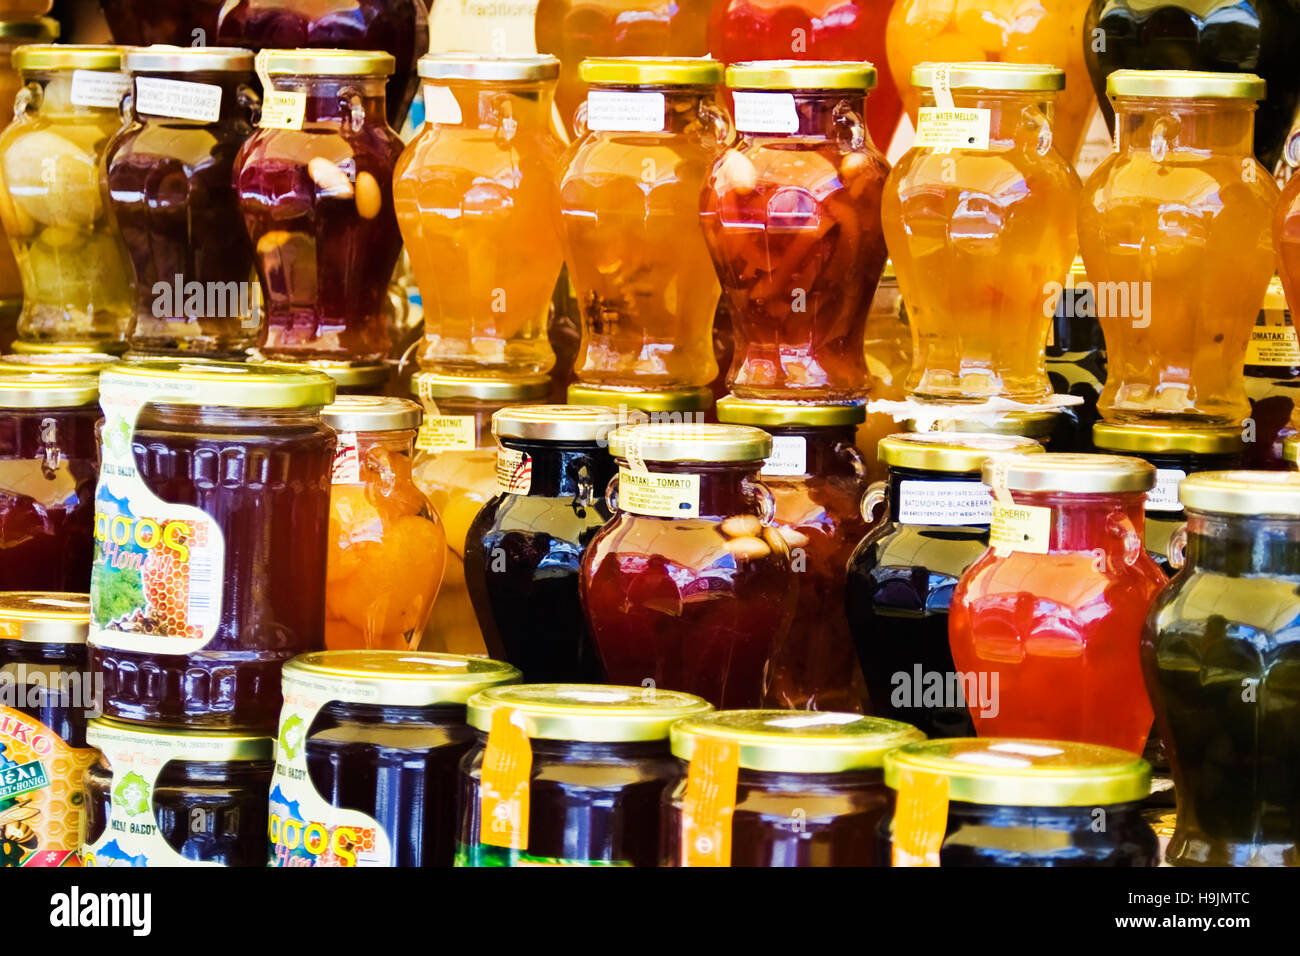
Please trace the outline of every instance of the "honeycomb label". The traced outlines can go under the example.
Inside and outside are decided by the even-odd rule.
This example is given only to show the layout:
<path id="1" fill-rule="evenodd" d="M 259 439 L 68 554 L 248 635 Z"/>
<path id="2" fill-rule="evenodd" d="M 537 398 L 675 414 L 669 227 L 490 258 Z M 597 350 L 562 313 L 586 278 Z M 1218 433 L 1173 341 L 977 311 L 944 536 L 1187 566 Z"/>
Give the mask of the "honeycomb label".
<path id="1" fill-rule="evenodd" d="M 80 866 L 78 853 L 84 810 L 82 777 L 95 758 L 94 749 L 69 747 L 52 729 L 17 710 L 0 706 L 0 867 L 35 866 L 41 867 Z"/>

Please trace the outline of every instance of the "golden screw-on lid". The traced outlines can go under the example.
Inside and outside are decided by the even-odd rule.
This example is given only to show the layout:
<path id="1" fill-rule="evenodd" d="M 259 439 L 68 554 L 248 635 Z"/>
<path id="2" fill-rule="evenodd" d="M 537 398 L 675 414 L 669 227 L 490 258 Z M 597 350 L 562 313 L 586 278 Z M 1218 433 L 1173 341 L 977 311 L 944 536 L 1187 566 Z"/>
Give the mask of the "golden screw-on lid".
<path id="1" fill-rule="evenodd" d="M 99 379 L 91 375 L 58 374 L 6 369 L 0 372 L 0 409 L 35 409 L 76 408 L 96 403 L 99 396 Z"/>
<path id="2" fill-rule="evenodd" d="M 954 417 L 941 419 L 934 422 L 934 431 L 1024 436 L 1041 442 L 1050 438 L 1061 418 L 1061 413 L 1056 411 L 1039 411 L 1035 412 L 1009 412 L 992 421 L 984 420 L 977 417 Z M 917 426 L 914 419 L 903 422 L 906 429 L 913 432 Z"/>
<path id="3" fill-rule="evenodd" d="M 351 76 L 389 76 L 395 71 L 395 59 L 391 54 L 381 51 L 326 49 L 274 49 L 263 51 L 265 71 L 268 75 Z"/>
<path id="4" fill-rule="evenodd" d="M 406 399 L 382 396 L 343 395 L 336 397 L 333 403 L 324 407 L 321 412 L 322 422 L 339 432 L 382 432 L 418 429 L 423 418 L 423 408 L 419 403 Z"/>
<path id="5" fill-rule="evenodd" d="M 725 82 L 728 88 L 746 90 L 871 90 L 877 85 L 877 72 L 874 65 L 865 61 L 816 61 L 771 60 L 739 62 L 728 66 L 725 72 Z"/>
<path id="6" fill-rule="evenodd" d="M 483 690 L 469 700 L 467 716 L 469 725 L 483 732 L 490 731 L 493 712 L 505 707 L 522 717 L 529 738 L 595 742 L 632 742 L 665 740 L 669 735 L 669 729 L 677 720 L 712 711 L 712 705 L 697 696 L 647 687 L 577 684 L 527 684 Z"/>
<path id="7" fill-rule="evenodd" d="M 1028 438 L 992 434 L 928 432 L 892 434 L 879 440 L 877 453 L 878 460 L 887 466 L 954 474 L 978 473 L 989 456 L 1006 454 L 1035 455 L 1044 453 L 1042 445 Z"/>
<path id="8" fill-rule="evenodd" d="M 1182 99 L 1201 98 L 1263 100 L 1267 85 L 1262 78 L 1252 73 L 1188 71 L 1182 70 L 1116 70 L 1108 76 L 1106 86 L 1107 95 L 1112 97 L 1173 98 Z"/>
<path id="9" fill-rule="evenodd" d="M 57 20 L 49 17 L 27 20 L 10 20 L 0 21 L 0 42 L 15 41 L 33 43 L 49 42 L 57 39 L 61 32 L 61 27 Z"/>
<path id="10" fill-rule="evenodd" d="M 626 459 L 630 442 L 635 441 L 638 454 L 645 461 L 667 462 L 686 461 L 711 462 L 741 462 L 766 460 L 771 454 L 773 440 L 766 432 L 749 426 L 716 424 L 666 423 L 636 425 L 620 427 L 609 435 L 610 452 L 614 457 Z"/>
<path id="11" fill-rule="evenodd" d="M 1007 489 L 1012 491 L 1093 494 L 1148 491 L 1156 485 L 1156 469 L 1149 463 L 1137 458 L 1110 455 L 1094 454 L 1046 453 L 1038 456 L 988 459 L 982 467 L 982 480 L 991 485 L 995 484 L 994 471 L 999 471 Z"/>
<path id="12" fill-rule="evenodd" d="M 34 44 L 20 47 L 12 55 L 12 66 L 19 71 L 55 71 L 68 70 L 121 71 L 122 61 L 127 48 L 118 46 L 98 45 Z"/>
<path id="13" fill-rule="evenodd" d="M 326 374 L 311 369 L 212 361 L 198 362 L 153 359 L 121 364 L 101 373 L 101 386 L 106 392 L 110 387 L 147 386 L 149 401 L 160 404 L 225 406 L 247 408 L 291 408 L 327 405 L 334 400 L 335 384 Z"/>
<path id="14" fill-rule="evenodd" d="M 537 406 L 510 406 L 497 411 L 492 418 L 492 432 L 498 438 L 562 442 L 601 442 L 619 425 L 619 416 L 611 409 L 588 406 L 562 405 L 541 405 Z"/>
<path id="15" fill-rule="evenodd" d="M 1092 428 L 1093 445 L 1107 451 L 1147 454 L 1225 455 L 1241 452 L 1245 446 L 1239 429 L 1191 428 L 1172 426 L 1119 425 L 1099 421 Z"/>
<path id="16" fill-rule="evenodd" d="M 60 353 L 8 354 L 0 357 L 0 373 L 18 372 L 63 375 L 89 375 L 96 376 L 105 369 L 117 364 L 121 361 L 120 357 L 104 353 L 85 352 L 81 353 Z"/>
<path id="17" fill-rule="evenodd" d="M 86 733 L 87 744 L 102 750 L 112 750 L 114 744 L 140 747 L 165 745 L 177 752 L 172 759 L 184 762 L 269 761 L 273 757 L 274 741 L 269 737 L 248 735 L 235 732 L 187 730 L 159 728 L 121 722 L 107 718 L 99 718 L 88 721 Z"/>
<path id="18" fill-rule="evenodd" d="M 447 81 L 500 82 L 521 82 L 553 80 L 558 78 L 561 63 L 556 57 L 548 55 L 533 55 L 502 57 L 484 56 L 472 54 L 439 53 L 422 56 L 417 63 L 418 76 L 425 79 Z"/>
<path id="19" fill-rule="evenodd" d="M 545 374 L 513 379 L 498 379 L 430 373 L 417 373 L 411 380 L 412 394 L 433 399 L 468 399 L 504 403 L 542 398 L 549 394 L 551 387 L 551 380 Z"/>
<path id="20" fill-rule="evenodd" d="M 948 83 L 950 89 L 1016 92 L 1040 92 L 1059 91 L 1065 87 L 1065 74 L 1063 69 L 1049 64 L 1021 64 L 998 62 L 962 62 L 943 64 L 928 62 L 914 66 L 911 73 L 911 84 L 916 87 L 929 88 L 934 85 L 935 68 L 944 64 L 949 68 Z"/>
<path id="21" fill-rule="evenodd" d="M 13 353 L 21 355 L 67 354 L 101 354 L 120 355 L 127 351 L 128 345 L 125 341 L 59 342 L 38 342 L 18 340 L 12 344 Z"/>
<path id="22" fill-rule="evenodd" d="M 1201 472 L 1190 475 L 1181 482 L 1179 488 L 1180 499 L 1185 507 L 1194 510 L 1215 513 L 1254 516 L 1274 515 L 1285 516 L 1300 516 L 1300 473 L 1290 472 L 1241 470 L 1235 471 Z"/>
<path id="23" fill-rule="evenodd" d="M 724 68 L 721 62 L 707 58 L 636 57 L 603 58 L 585 58 L 579 66 L 579 78 L 586 83 L 596 85 L 629 86 L 653 85 L 658 86 L 711 86 L 723 82 Z"/>
<path id="24" fill-rule="evenodd" d="M 426 652 L 359 650 L 334 650 L 307 653 L 293 658 L 283 667 L 282 676 L 286 687 L 296 683 L 314 685 L 344 701 L 389 706 L 416 707 L 465 704 L 474 694 L 487 688 L 518 681 L 521 673 L 509 664 L 483 658 Z"/>
<path id="25" fill-rule="evenodd" d="M 322 360 L 296 361 L 278 360 L 266 360 L 254 364 L 300 369 L 306 368 L 322 372 L 330 377 L 338 389 L 378 386 L 384 385 L 389 379 L 392 367 L 383 362 L 365 363 L 352 363 L 344 361 Z"/>
<path id="26" fill-rule="evenodd" d="M 90 615 L 89 595 L 83 593 L 32 591 L 0 592 L 0 639 L 16 640 L 27 643 L 56 644 L 86 644 Z"/>
<path id="27" fill-rule="evenodd" d="M 126 52 L 123 61 L 124 70 L 131 73 L 154 72 L 253 72 L 255 54 L 249 49 L 234 47 L 183 47 L 158 44 L 150 46 L 131 48 Z"/>
<path id="28" fill-rule="evenodd" d="M 712 406 L 714 399 L 712 391 L 706 387 L 660 391 L 646 391 L 572 384 L 567 388 L 567 399 L 570 404 L 622 408 L 649 414 L 679 412 L 705 412 Z"/>
<path id="29" fill-rule="evenodd" d="M 811 427 L 826 426 L 852 426 L 860 424 L 866 420 L 865 405 L 858 403 L 828 404 L 812 404 L 790 401 L 765 401 L 740 399 L 733 396 L 728 396 L 718 400 L 716 407 L 718 420 L 723 423 L 749 425 L 758 427 L 803 426 Z"/>

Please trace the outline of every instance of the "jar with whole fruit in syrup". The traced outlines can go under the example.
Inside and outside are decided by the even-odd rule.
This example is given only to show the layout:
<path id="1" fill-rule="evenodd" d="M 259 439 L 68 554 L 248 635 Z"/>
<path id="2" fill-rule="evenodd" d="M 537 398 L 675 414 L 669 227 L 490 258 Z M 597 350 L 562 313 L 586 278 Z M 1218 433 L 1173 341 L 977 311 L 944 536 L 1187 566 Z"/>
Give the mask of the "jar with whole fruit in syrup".
<path id="1" fill-rule="evenodd" d="M 99 0 L 115 43 L 127 46 L 139 47 L 154 44 L 168 44 L 178 46 L 212 46 L 217 44 L 218 18 L 225 0 Z"/>

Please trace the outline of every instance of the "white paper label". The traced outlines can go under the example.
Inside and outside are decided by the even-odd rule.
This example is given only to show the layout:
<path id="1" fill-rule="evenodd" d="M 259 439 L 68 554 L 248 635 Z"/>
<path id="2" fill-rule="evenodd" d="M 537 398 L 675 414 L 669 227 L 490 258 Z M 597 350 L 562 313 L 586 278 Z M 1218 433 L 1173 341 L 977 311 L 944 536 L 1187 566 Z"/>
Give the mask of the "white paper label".
<path id="1" fill-rule="evenodd" d="M 918 123 L 914 146 L 918 148 L 988 150 L 989 138 L 991 110 L 983 108 L 953 108 L 923 107 L 918 110 Z"/>
<path id="2" fill-rule="evenodd" d="M 770 133 L 793 133 L 798 131 L 798 118 L 793 94 L 778 92 L 734 92 L 736 128 L 743 132 Z"/>
<path id="3" fill-rule="evenodd" d="M 981 482 L 951 481 L 903 480 L 900 485 L 900 513 L 897 521 L 903 524 L 947 526 L 985 526 L 991 523 L 993 499 L 989 486 Z"/>
<path id="4" fill-rule="evenodd" d="M 220 117 L 222 88 L 216 85 L 147 77 L 137 77 L 135 107 L 138 114 L 177 118 L 205 122 L 216 122 Z"/>
<path id="5" fill-rule="evenodd" d="M 361 483 L 359 450 L 356 433 L 341 432 L 336 435 L 336 450 L 332 465 L 331 484 L 337 485 L 346 484 L 357 484 Z"/>
<path id="6" fill-rule="evenodd" d="M 1145 511 L 1171 511 L 1175 512 L 1184 510 L 1179 498 L 1179 485 L 1187 476 L 1185 472 L 1179 469 L 1171 469 L 1159 468 L 1157 472 L 1157 479 L 1155 487 L 1147 493 L 1145 504 Z"/>
<path id="7" fill-rule="evenodd" d="M 131 86 L 129 76 L 123 73 L 77 69 L 73 74 L 70 96 L 71 103 L 80 106 L 118 109 L 123 99 L 129 92 Z"/>
<path id="8" fill-rule="evenodd" d="M 610 90 L 591 90 L 587 99 L 587 125 L 589 129 L 599 131 L 638 132 L 658 132 L 665 128 L 665 95 L 657 92 Z"/>
<path id="9" fill-rule="evenodd" d="M 301 130 L 305 122 L 306 94 L 301 92 L 267 90 L 263 97 L 258 127 L 269 129 Z"/>
<path id="10" fill-rule="evenodd" d="M 802 436 L 773 436 L 773 451 L 761 470 L 761 474 L 772 476 L 801 476 L 807 474 L 806 439 Z"/>
<path id="11" fill-rule="evenodd" d="M 432 84 L 425 84 L 423 88 L 426 116 L 426 121 L 438 124 L 453 125 L 460 125 L 463 121 L 463 115 L 459 104 L 449 87 Z"/>

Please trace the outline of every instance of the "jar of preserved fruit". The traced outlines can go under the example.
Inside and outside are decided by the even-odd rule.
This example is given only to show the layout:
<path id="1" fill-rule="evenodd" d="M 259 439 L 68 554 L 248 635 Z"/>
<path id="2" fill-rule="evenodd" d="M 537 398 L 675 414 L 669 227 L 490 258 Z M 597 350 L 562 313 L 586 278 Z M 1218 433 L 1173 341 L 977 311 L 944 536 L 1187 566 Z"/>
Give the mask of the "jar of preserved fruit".
<path id="1" fill-rule="evenodd" d="M 384 117 L 384 78 L 393 72 L 393 56 L 378 52 L 272 50 L 263 53 L 268 99 L 288 93 L 302 112 L 261 118 L 261 127 L 244 145 L 235 161 L 235 188 L 266 301 L 261 334 L 261 351 L 276 359 L 323 359 L 372 362 L 386 358 L 393 344 L 387 324 L 388 286 L 402 246 L 392 202 L 392 173 L 403 144 Z"/>
<path id="2" fill-rule="evenodd" d="M 97 718 L 89 723 L 87 741 L 102 752 L 85 774 L 86 830 L 81 852 L 85 867 L 262 866 L 266 865 L 269 793 L 274 764 L 271 737 L 247 736 L 231 732 L 161 729 Z"/>
<path id="3" fill-rule="evenodd" d="M 412 478 L 414 445 L 423 412 L 419 404 L 410 400 L 387 397 L 341 396 L 321 411 L 321 420 L 338 434 L 331 479 L 324 642 L 327 649 L 409 650 L 419 643 L 443 576 L 447 547 L 442 525 L 431 504 Z"/>
<path id="4" fill-rule="evenodd" d="M 954 666 L 948 640 L 948 610 L 959 578 L 987 549 L 993 500 L 988 487 L 981 482 L 980 468 L 992 454 L 1041 454 L 1042 446 L 1026 437 L 939 433 L 889 435 L 879 442 L 878 458 L 888 469 L 887 485 L 863 501 L 863 512 L 870 512 L 879 501 L 888 508 L 882 520 L 866 534 L 848 559 L 844 607 L 875 714 L 913 724 L 928 736 L 959 736 L 974 733 L 966 705 L 992 705 L 987 679 L 981 689 L 978 675 L 960 675 Z"/>
<path id="5" fill-rule="evenodd" d="M 860 514 L 860 504 L 867 489 L 867 463 L 854 444 L 856 427 L 866 418 L 863 405 L 818 405 L 788 402 L 764 402 L 725 398 L 717 403 L 720 422 L 760 427 L 772 437 L 773 451 L 760 470 L 760 478 L 775 498 L 773 526 L 789 548 L 797 592 L 796 610 L 791 627 L 770 658 L 767 691 L 764 700 L 766 706 L 825 711 L 862 712 L 867 695 L 845 615 L 845 566 L 852 551 L 868 530 L 868 521 Z"/>
<path id="6" fill-rule="evenodd" d="M 868 374 L 867 393 L 873 400 L 902 401 L 906 396 L 903 386 L 912 365 L 912 337 L 892 261 L 887 259 L 868 312 L 864 345 Z M 898 431 L 898 423 L 892 415 L 884 412 L 869 412 L 866 421 L 857 431 L 857 446 L 867 460 L 871 480 L 882 480 L 885 475 L 885 467 L 875 459 L 879 439 Z"/>
<path id="7" fill-rule="evenodd" d="M 1264 95 L 1264 82 L 1252 74 L 1121 70 L 1111 74 L 1106 85 L 1117 112 L 1117 150 L 1090 175 L 1079 209 L 1079 243 L 1089 278 L 1099 292 L 1098 310 L 1108 350 L 1108 377 L 1099 402 L 1102 419 L 1122 424 L 1180 423 L 1207 426 L 1237 426 L 1249 412 L 1241 373 L 1251 332 L 1275 264 L 1269 222 L 1280 192 L 1268 172 L 1253 159 L 1252 144 L 1254 102 Z"/>
<path id="8" fill-rule="evenodd" d="M 567 388 L 567 402 L 572 405 L 596 406 L 615 410 L 621 424 L 678 423 L 703 423 L 714 419 L 714 393 L 710 388 L 678 389 L 663 391 L 648 391 L 632 388 L 588 386 L 574 383 Z"/>
<path id="9" fill-rule="evenodd" d="M 99 466 L 94 429 L 100 417 L 98 381 L 91 375 L 45 374 L 6 370 L 0 373 L 0 590 L 85 591 L 89 590 L 95 489 Z"/>
<path id="10" fill-rule="evenodd" d="M 476 744 L 461 763 L 459 789 L 460 825 L 456 861 L 458 866 L 655 866 L 659 863 L 659 805 L 677 769 L 669 749 L 669 727 L 678 721 L 713 709 L 699 697 L 654 688 L 582 684 L 529 684 L 484 690 L 470 699 L 467 719 L 477 732 Z"/>
<path id="11" fill-rule="evenodd" d="M 1300 475 L 1280 472 L 1237 471 L 1191 474 L 1180 487 L 1180 497 L 1187 511 L 1185 566 L 1156 601 L 1142 638 L 1141 657 L 1158 729 L 1170 756 L 1178 805 L 1177 828 L 1168 850 L 1167 861 L 1175 865 L 1248 866 L 1295 866 L 1300 860 L 1295 821 L 1300 815 L 1300 782 L 1284 770 L 1296 762 L 1296 715 L 1292 682 L 1300 608 Z"/>
<path id="12" fill-rule="evenodd" d="M 218 18 L 225 0 L 100 0 L 100 4 L 115 42 L 127 46 L 146 46 L 152 44 L 202 47 L 216 44 Z"/>
<path id="13" fill-rule="evenodd" d="M 271 732 L 279 715 L 279 669 L 290 656 L 322 648 L 334 432 L 322 423 L 319 410 L 333 399 L 333 384 L 323 373 L 215 362 L 191 364 L 158 360 L 122 364 L 101 374 L 102 464 L 96 499 L 91 631 L 92 663 L 105 682 L 105 716 L 167 727 Z"/>
<path id="14" fill-rule="evenodd" d="M 1144 499 L 1155 484 L 1156 468 L 1140 459 L 1105 455 L 1047 454 L 989 459 L 983 464 L 983 477 L 995 494 L 989 550 L 963 574 L 952 597 L 949 625 L 951 653 L 958 672 L 987 680 L 991 699 L 986 706 L 968 706 L 976 731 L 982 736 L 1017 736 L 1077 740 L 1141 753 L 1152 725 L 1152 710 L 1143 683 L 1138 653 L 1142 624 L 1166 577 L 1144 549 Z"/>
<path id="15" fill-rule="evenodd" d="M 24 305 L 18 320 L 19 339 L 45 343 L 107 343 L 124 340 L 134 310 L 127 256 L 101 192 L 99 168 L 109 141 L 121 124 L 120 103 L 129 90 L 129 79 L 121 72 L 122 50 L 116 47 L 30 44 L 15 51 L 11 58 L 24 84 L 16 99 L 14 120 L 0 135 L 0 217 L 22 277 Z"/>
<path id="16" fill-rule="evenodd" d="M 932 432 L 973 433 L 1023 437 L 1032 439 L 1045 447 L 1054 446 L 1057 434 L 1061 431 L 1065 416 L 1060 410 L 997 412 L 991 414 L 963 415 L 961 406 L 954 406 L 951 413 L 929 422 L 933 427 L 921 432 L 922 422 L 912 419 L 904 422 L 904 427 L 910 432 L 925 434 Z"/>
<path id="17" fill-rule="evenodd" d="M 716 85 L 722 81 L 722 65 L 712 60 L 630 58 L 584 61 L 581 76 L 592 85 L 579 134 L 560 179 L 560 208 L 565 256 L 582 310 L 582 337 L 574 375 L 583 385 L 628 387 L 655 391 L 709 386 L 717 373 L 711 331 L 720 288 L 704 239 L 699 212 L 702 187 L 730 132 L 729 119 L 716 100 Z"/>
<path id="18" fill-rule="evenodd" d="M 1056 149 L 1050 120 L 1053 101 L 1066 79 L 1059 67 L 957 62 L 942 68 L 928 65 L 913 69 L 912 82 L 927 111 L 915 144 L 891 171 L 885 190 L 881 217 L 913 333 L 914 359 L 906 389 L 919 400 L 980 402 L 996 397 L 1037 403 L 1053 391 L 1044 367 L 1044 347 L 1055 305 L 1076 253 L 1075 214 L 1081 185 L 1068 160 Z M 930 118 L 955 107 L 974 118 L 951 126 L 934 126 Z M 961 134 L 945 140 L 945 130 Z"/>
<path id="19" fill-rule="evenodd" d="M 1249 422 L 1253 424 L 1253 434 L 1239 467 L 1250 469 L 1287 470 L 1282 448 L 1284 441 L 1296 432 L 1295 413 L 1300 396 L 1300 338 L 1295 327 L 1282 280 L 1275 275 L 1270 281 L 1248 345 L 1244 371 L 1244 385 L 1250 404 Z M 1279 270 L 1286 274 L 1300 262 L 1288 262 L 1288 257 L 1297 254 L 1287 248 L 1288 240 L 1279 233 L 1278 214 L 1284 215 L 1290 204 L 1285 190 L 1274 219 L 1274 245 L 1278 252 Z"/>
<path id="20" fill-rule="evenodd" d="M 465 578 L 489 654 L 517 665 L 527 683 L 599 682 L 604 678 L 578 596 L 582 555 L 597 532 L 611 516 L 603 494 L 616 472 L 605 438 L 620 422 L 611 409 L 574 406 L 520 406 L 504 408 L 493 415 L 492 428 L 499 446 L 497 456 L 498 489 L 471 524 L 465 544 Z"/>
<path id="21" fill-rule="evenodd" d="M 700 210 L 704 234 L 727 300 L 735 351 L 727 383 L 738 398 L 849 401 L 865 396 L 867 374 L 864 345 L 868 309 L 887 255 L 880 223 L 881 193 L 889 166 L 871 141 L 862 120 L 867 93 L 875 84 L 876 68 L 864 64 L 787 61 L 747 62 L 728 67 L 725 81 L 734 94 L 739 142 L 716 162 L 705 186 Z"/>
<path id="22" fill-rule="evenodd" d="M 767 690 L 771 654 L 785 642 L 798 601 L 798 584 L 785 540 L 774 524 L 775 498 L 759 480 L 760 469 L 772 453 L 772 438 L 758 429 L 741 425 L 650 424 L 623 427 L 610 434 L 609 445 L 620 472 L 607 497 L 614 516 L 589 544 L 583 559 L 581 590 L 583 606 L 608 681 L 636 685 L 651 680 L 655 686 L 694 693 L 721 707 L 758 706 Z"/>
<path id="23" fill-rule="evenodd" d="M 284 705 L 278 736 L 278 757 L 270 794 L 270 865 L 275 866 L 452 866 L 458 827 L 456 800 L 459 764 L 474 742 L 474 732 L 466 723 L 466 701 L 477 691 L 518 680 L 520 673 L 509 665 L 479 658 L 413 652 L 334 650 L 301 655 L 283 668 Z"/>
<path id="24" fill-rule="evenodd" d="M 1000 867 L 1149 867 L 1158 865 L 1157 837 L 1142 815 L 1141 803 L 1150 789 L 1151 767 L 1143 760 L 1121 749 L 1059 740 L 982 737 L 938 740 L 907 744 L 884 757 L 885 781 L 895 792 L 892 812 L 880 832 L 894 866 Z"/>
<path id="25" fill-rule="evenodd" d="M 85 594 L 25 591 L 0 593 L 0 687 L 0 772 L 6 783 L 0 802 L 0 867 L 36 866 L 49 867 L 77 865 L 85 803 L 82 790 L 83 775 L 97 755 L 86 744 L 86 717 L 95 710 L 96 700 L 85 648 L 90 607 Z"/>
<path id="26" fill-rule="evenodd" d="M 89 352 L 79 353 L 66 353 L 8 354 L 0 356 L 0 374 L 6 375 L 18 372 L 60 376 L 66 375 L 98 377 L 100 372 L 117 364 L 121 359 L 110 354 Z"/>
<path id="27" fill-rule="evenodd" d="M 924 736 L 912 726 L 895 721 L 838 712 L 798 714 L 785 710 L 739 710 L 699 716 L 681 721 L 671 731 L 672 751 L 683 767 L 664 801 L 661 842 L 663 866 L 881 866 L 888 860 L 879 854 L 876 832 L 890 804 L 881 769 L 885 753 Z"/>
<path id="28" fill-rule="evenodd" d="M 563 144 L 554 130 L 552 106 L 559 61 L 549 55 L 497 58 L 462 55 L 433 55 L 421 58 L 418 68 L 425 87 L 426 123 L 396 165 L 394 191 L 398 219 L 420 290 L 426 325 L 419 358 L 422 370 L 445 373 L 478 373 L 499 377 L 547 373 L 556 360 L 546 333 L 552 300 L 563 263 L 555 214 L 559 200 L 556 180 Z"/>
<path id="29" fill-rule="evenodd" d="M 252 286 L 253 258 L 243 230 L 232 174 L 236 154 L 252 132 L 251 111 L 259 105 L 253 85 L 253 56 L 247 49 L 156 47 L 128 52 L 123 61 L 134 86 L 129 120 L 104 150 L 108 200 L 134 269 L 135 309 L 130 341 L 133 350 L 145 353 L 191 353 L 242 358 L 245 348 L 256 343 L 258 330 Z"/>

